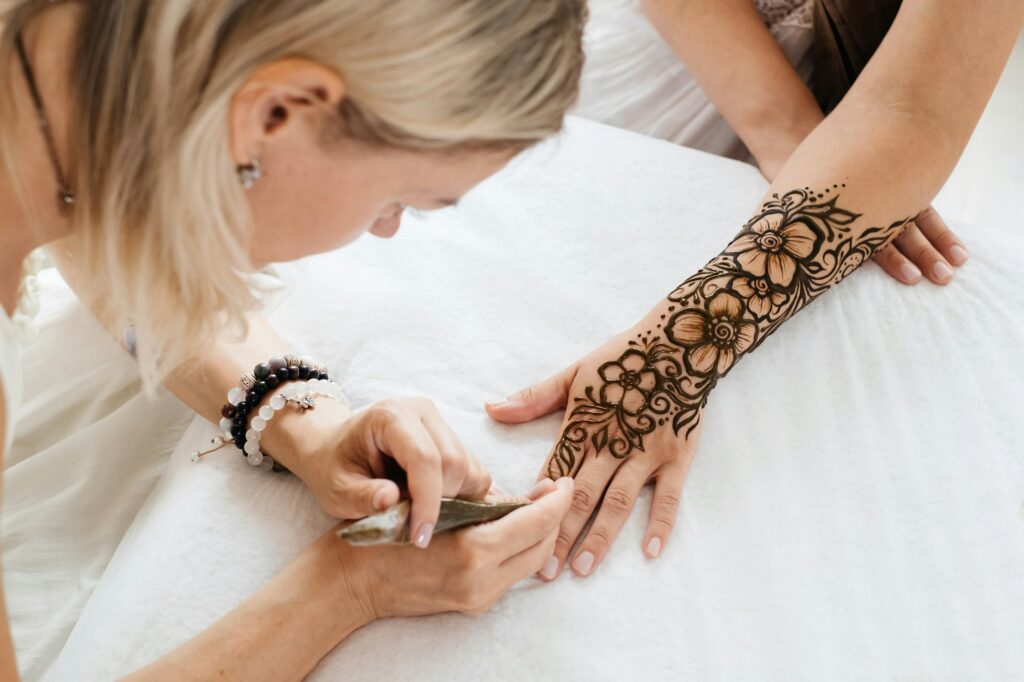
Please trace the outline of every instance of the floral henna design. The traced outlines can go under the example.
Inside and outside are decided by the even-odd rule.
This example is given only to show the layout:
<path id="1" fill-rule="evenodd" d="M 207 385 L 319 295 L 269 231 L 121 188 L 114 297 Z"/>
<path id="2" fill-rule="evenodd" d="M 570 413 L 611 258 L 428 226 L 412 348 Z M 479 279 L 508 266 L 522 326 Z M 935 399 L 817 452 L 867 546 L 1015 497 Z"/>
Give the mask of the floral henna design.
<path id="1" fill-rule="evenodd" d="M 773 196 L 722 253 L 669 294 L 667 313 L 655 328 L 630 340 L 627 349 L 618 359 L 599 366 L 600 385 L 586 387 L 583 397 L 577 397 L 568 423 L 556 445 L 547 470 L 552 478 L 573 474 L 587 444 L 598 454 L 606 450 L 619 459 L 644 450 L 644 437 L 669 422 L 675 433 L 688 437 L 697 426 L 711 390 L 742 356 L 752 351 L 786 321 L 865 262 L 900 233 L 913 218 L 897 221 L 886 227 L 873 227 L 857 232 L 851 226 L 861 216 L 837 206 L 838 196 L 828 197 L 846 185 L 837 185 L 818 193 L 807 188 Z"/>

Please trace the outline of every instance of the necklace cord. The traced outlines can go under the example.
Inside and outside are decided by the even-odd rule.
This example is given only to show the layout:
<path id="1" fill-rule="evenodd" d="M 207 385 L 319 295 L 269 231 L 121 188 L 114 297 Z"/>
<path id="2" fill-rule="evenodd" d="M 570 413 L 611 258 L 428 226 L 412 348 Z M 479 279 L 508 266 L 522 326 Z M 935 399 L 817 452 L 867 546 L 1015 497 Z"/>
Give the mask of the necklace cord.
<path id="1" fill-rule="evenodd" d="M 76 199 L 62 167 L 52 129 L 25 48 L 20 32 L 15 40 L 21 66 L 36 112 L 37 119 L 46 144 L 51 163 L 54 170 L 58 185 L 57 201 L 61 215 L 67 216 Z"/>

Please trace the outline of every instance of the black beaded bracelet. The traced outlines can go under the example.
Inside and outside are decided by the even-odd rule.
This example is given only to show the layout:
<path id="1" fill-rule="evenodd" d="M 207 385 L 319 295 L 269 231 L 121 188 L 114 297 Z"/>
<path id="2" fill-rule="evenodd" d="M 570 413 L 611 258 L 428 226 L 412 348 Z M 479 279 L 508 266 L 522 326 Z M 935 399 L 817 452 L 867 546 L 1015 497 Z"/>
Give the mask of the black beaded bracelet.
<path id="1" fill-rule="evenodd" d="M 256 365 L 251 376 L 242 377 L 241 387 L 233 388 L 228 394 L 228 401 L 222 408 L 222 418 L 231 421 L 230 433 L 236 446 L 244 455 L 249 416 L 257 412 L 261 402 L 266 394 L 286 382 L 313 379 L 329 380 L 328 369 L 309 358 L 301 358 L 291 355 L 273 357 L 267 362 Z"/>

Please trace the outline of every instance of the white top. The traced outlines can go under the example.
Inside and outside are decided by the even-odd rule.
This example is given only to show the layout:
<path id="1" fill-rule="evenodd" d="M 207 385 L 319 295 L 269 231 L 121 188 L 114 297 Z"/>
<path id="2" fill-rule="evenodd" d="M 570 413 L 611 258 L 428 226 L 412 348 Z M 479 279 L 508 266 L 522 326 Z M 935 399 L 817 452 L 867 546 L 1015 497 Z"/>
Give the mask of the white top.
<path id="1" fill-rule="evenodd" d="M 5 401 L 6 425 L 2 453 L 9 452 L 13 436 L 15 416 L 21 393 L 21 358 L 17 331 L 14 325 L 7 315 L 6 310 L 0 305 L 0 383 Z"/>

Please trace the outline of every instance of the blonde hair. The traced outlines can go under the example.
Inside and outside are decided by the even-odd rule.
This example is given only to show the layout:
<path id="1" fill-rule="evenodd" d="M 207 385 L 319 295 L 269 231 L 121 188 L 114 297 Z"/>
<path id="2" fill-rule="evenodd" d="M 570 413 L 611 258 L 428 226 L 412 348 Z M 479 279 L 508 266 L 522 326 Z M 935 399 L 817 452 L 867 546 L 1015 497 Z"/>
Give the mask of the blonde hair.
<path id="1" fill-rule="evenodd" d="M 245 330 L 244 317 L 257 306 L 244 274 L 252 269 L 246 251 L 252 223 L 229 149 L 228 112 L 232 96 L 259 66 L 286 57 L 305 57 L 334 69 L 345 79 L 346 95 L 336 116 L 340 131 L 356 139 L 405 149 L 435 151 L 489 148 L 522 149 L 560 130 L 564 114 L 575 102 L 582 63 L 581 39 L 586 0 L 86 0 L 83 9 L 72 77 L 71 179 L 78 198 L 71 219 L 82 250 L 75 257 L 117 329 L 133 322 L 139 336 L 139 363 L 149 386 L 227 326 Z M 0 65 L 10 66 L 16 36 L 46 2 L 8 2 L 0 45 Z M 11 120 L 13 97 L 9 83 L 1 103 L 0 120 Z M 11 150 L 10 131 L 0 129 L 4 151 Z"/>

